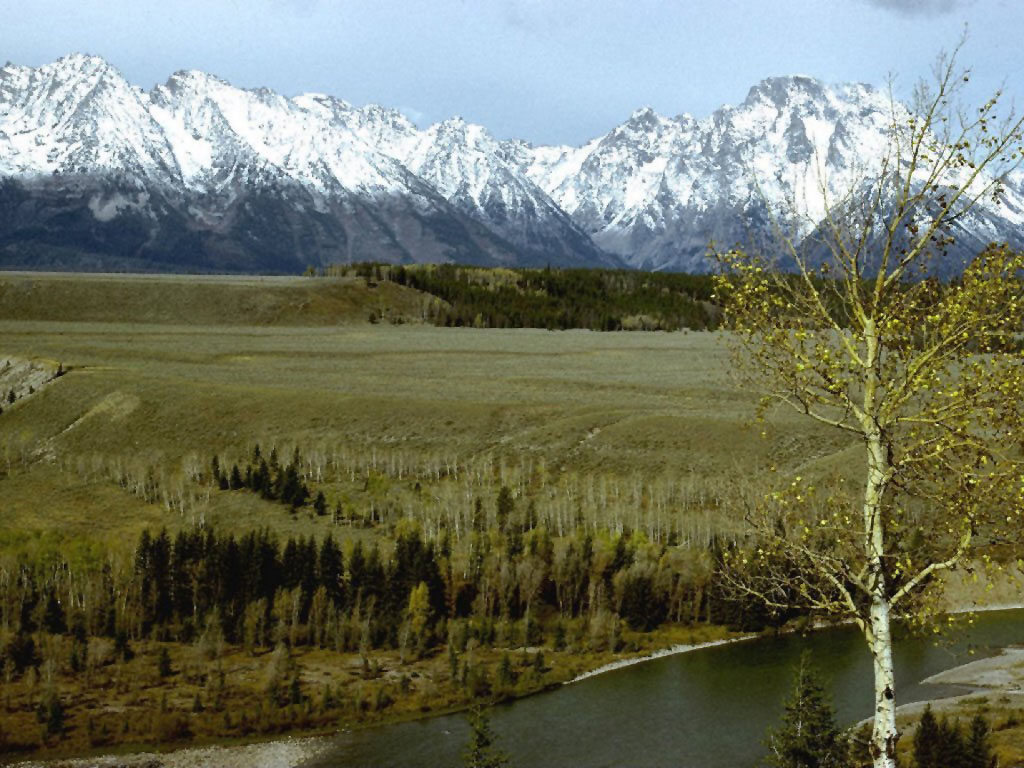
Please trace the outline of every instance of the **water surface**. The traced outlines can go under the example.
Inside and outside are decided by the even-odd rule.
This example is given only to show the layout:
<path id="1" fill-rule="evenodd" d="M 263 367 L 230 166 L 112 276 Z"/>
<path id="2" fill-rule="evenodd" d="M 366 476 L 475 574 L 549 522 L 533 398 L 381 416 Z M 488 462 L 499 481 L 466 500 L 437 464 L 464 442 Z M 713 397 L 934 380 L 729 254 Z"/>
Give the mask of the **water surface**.
<path id="1" fill-rule="evenodd" d="M 770 637 L 698 650 L 627 667 L 492 709 L 492 727 L 515 768 L 540 766 L 591 768 L 634 766 L 689 768 L 741 768 L 754 765 L 764 753 L 763 741 L 766 728 L 778 723 L 791 682 L 793 667 L 803 649 L 811 649 L 816 665 L 828 680 L 840 724 L 849 725 L 872 714 L 872 665 L 862 638 L 854 628 L 840 628 L 799 636 Z M 462 715 L 456 715 L 374 728 L 340 735 L 330 756 L 316 762 L 317 768 L 459 766 L 469 730 Z M 980 614 L 973 629 L 937 646 L 932 639 L 913 637 L 900 639 L 895 648 L 897 695 L 901 704 L 960 692 L 956 688 L 920 685 L 921 679 L 975 658 L 991 655 L 1007 644 L 1024 642 L 1024 609 Z"/>

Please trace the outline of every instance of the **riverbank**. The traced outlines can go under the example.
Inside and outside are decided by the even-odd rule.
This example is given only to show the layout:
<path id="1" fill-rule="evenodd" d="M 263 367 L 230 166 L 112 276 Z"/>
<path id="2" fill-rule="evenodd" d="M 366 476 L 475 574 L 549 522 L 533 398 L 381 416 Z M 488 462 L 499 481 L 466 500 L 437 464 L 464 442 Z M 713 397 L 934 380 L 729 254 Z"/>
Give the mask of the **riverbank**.
<path id="1" fill-rule="evenodd" d="M 232 768 L 236 765 L 270 766 L 274 768 L 299 765 L 316 756 L 330 740 L 330 733 L 340 730 L 372 727 L 410 719 L 418 719 L 456 712 L 465 704 L 451 700 L 448 706 L 431 706 L 430 710 L 396 712 L 361 723 L 344 716 L 341 722 L 335 719 L 332 727 L 307 727 L 306 733 L 315 732 L 316 736 L 301 738 L 293 737 L 247 744 L 242 737 L 214 746 L 191 747 L 184 745 L 178 751 L 164 752 L 143 745 L 134 746 L 148 751 L 127 755 L 107 755 L 88 758 L 66 758 L 61 756 L 19 764 L 24 768 L 39 766 L 82 768 L 89 766 L 140 768 L 183 768 L 187 765 L 207 765 L 213 768 Z M 573 683 L 616 670 L 668 656 L 760 638 L 764 635 L 728 633 L 721 627 L 673 627 L 663 627 L 651 633 L 638 633 L 627 637 L 627 651 L 614 654 L 607 651 L 603 653 L 556 652 L 544 648 L 544 676 L 536 678 L 537 685 L 519 685 L 498 695 L 499 699 L 521 698 L 557 686 Z M 534 682 L 532 660 L 540 649 L 508 650 L 524 683 Z M 961 605 L 962 612 L 1006 610 L 1021 604 Z M 382 673 L 385 679 L 397 676 L 403 668 L 396 659 L 383 659 Z M 475 663 L 496 667 L 501 657 L 500 649 L 488 658 L 478 655 Z M 441 655 L 426 662 L 428 667 L 447 666 Z M 908 708 L 907 717 L 913 719 L 916 710 Z M 799 631 L 794 626 L 783 633 Z M 411 667 L 404 667 L 407 675 Z"/>
<path id="2" fill-rule="evenodd" d="M 641 656 L 614 661 L 579 675 L 562 684 L 569 685 L 592 677 L 619 669 L 665 657 L 721 645 L 734 643 L 760 638 L 761 634 L 750 633 L 734 637 L 693 644 L 680 644 L 652 652 Z M 984 605 L 958 606 L 948 612 L 959 615 L 982 612 L 1024 609 L 1024 602 L 1008 602 Z M 833 627 L 836 623 L 820 623 L 813 626 L 811 630 Z M 783 634 L 802 630 L 787 628 L 778 632 Z"/>
<path id="3" fill-rule="evenodd" d="M 1024 646 L 1009 646 L 994 656 L 969 662 L 929 677 L 922 682 L 928 684 L 963 687 L 963 694 L 904 705 L 897 709 L 897 723 L 903 734 L 901 744 L 908 753 L 920 716 L 928 705 L 939 718 L 945 717 L 965 723 L 978 714 L 983 716 L 990 726 L 992 745 L 1001 765 L 1018 765 L 1024 762 Z"/>
<path id="4" fill-rule="evenodd" d="M 298 765 L 309 757 L 293 745 L 318 743 L 298 738 L 325 738 L 343 730 L 357 730 L 456 713 L 470 706 L 474 690 L 478 699 L 505 701 L 530 696 L 579 678 L 685 650 L 692 650 L 737 639 L 721 626 L 664 625 L 649 633 L 623 629 L 618 651 L 596 650 L 573 644 L 557 651 L 550 648 L 475 648 L 460 655 L 457 675 L 443 649 L 417 659 L 401 660 L 399 652 L 379 651 L 362 665 L 358 654 L 339 655 L 325 650 L 296 649 L 291 659 L 301 679 L 302 702 L 298 705 L 268 708 L 264 691 L 268 653 L 252 656 L 235 647 L 226 648 L 218 660 L 220 701 L 202 683 L 187 650 L 173 644 L 137 643 L 115 689 L 95 671 L 92 688 L 79 694 L 88 713 L 66 728 L 64 738 L 52 741 L 36 752 L 20 747 L 7 731 L 7 755 L 0 747 L 0 765 L 39 766 L 126 766 L 146 768 L 195 764 L 232 766 L 232 752 L 238 750 L 244 765 Z M 20 705 L 22 734 L 39 730 L 34 711 Z M 126 712 L 140 704 L 159 704 L 160 714 L 127 719 Z M 171 677 L 158 676 L 156 659 L 163 649 L 169 650 Z M 286 731 L 293 736 L 280 742 L 292 746 L 278 754 L 271 746 Z M 25 692 L 14 691 L 12 701 L 24 698 Z M 129 689 L 123 681 L 134 680 L 135 689 Z M 181 754 L 185 762 L 178 764 L 172 756 Z"/>
<path id="5" fill-rule="evenodd" d="M 293 738 L 236 746 L 220 746 L 197 748 L 187 748 L 165 753 L 152 752 L 46 761 L 33 761 L 16 764 L 21 768 L 292 768 L 314 759 L 328 751 L 331 746 L 330 739 L 322 737 Z"/>
<path id="6" fill-rule="evenodd" d="M 762 636 L 758 634 L 745 634 L 739 636 L 698 643 L 676 645 L 636 657 L 620 659 L 603 665 L 597 668 L 581 674 L 563 683 L 563 685 L 568 685 L 599 675 L 619 669 L 665 657 L 698 650 L 755 639 Z"/>

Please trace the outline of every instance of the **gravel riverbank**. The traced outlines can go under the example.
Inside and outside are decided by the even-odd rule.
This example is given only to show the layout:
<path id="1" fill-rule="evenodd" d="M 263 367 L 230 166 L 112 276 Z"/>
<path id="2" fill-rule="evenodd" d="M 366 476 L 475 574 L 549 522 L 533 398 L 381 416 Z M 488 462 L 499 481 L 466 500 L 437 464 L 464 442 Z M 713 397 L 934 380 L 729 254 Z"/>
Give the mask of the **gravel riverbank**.
<path id="1" fill-rule="evenodd" d="M 18 763 L 14 768 L 294 768 L 320 755 L 330 747 L 330 740 L 320 737 L 306 738 L 290 738 L 274 741 L 238 746 L 221 746 L 198 748 L 188 748 L 165 753 L 143 753 L 39 762 Z"/>

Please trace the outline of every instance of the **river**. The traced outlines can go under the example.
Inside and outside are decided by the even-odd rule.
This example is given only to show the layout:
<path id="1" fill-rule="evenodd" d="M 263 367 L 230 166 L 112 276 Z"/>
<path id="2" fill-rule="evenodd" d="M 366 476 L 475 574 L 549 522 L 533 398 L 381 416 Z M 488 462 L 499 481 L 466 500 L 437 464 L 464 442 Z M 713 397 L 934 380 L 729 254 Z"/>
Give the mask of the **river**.
<path id="1" fill-rule="evenodd" d="M 872 705 L 871 662 L 863 641 L 855 629 L 848 627 L 819 631 L 805 637 L 790 635 L 762 638 L 688 652 L 618 669 L 549 692 L 493 708 L 492 726 L 513 767 L 608 768 L 615 766 L 672 766 L 676 768 L 742 768 L 754 765 L 763 754 L 765 729 L 778 723 L 791 682 L 792 670 L 803 648 L 811 649 L 815 663 L 829 683 L 839 722 L 844 726 L 870 716 Z M 340 734 L 327 758 L 315 761 L 316 768 L 426 767 L 458 767 L 469 730 L 462 715 L 454 715 Z M 972 630 L 941 642 L 919 637 L 901 638 L 895 646 L 897 693 L 901 705 L 963 691 L 918 683 L 932 674 L 993 653 L 1005 645 L 1024 642 L 1024 609 L 980 613 Z"/>

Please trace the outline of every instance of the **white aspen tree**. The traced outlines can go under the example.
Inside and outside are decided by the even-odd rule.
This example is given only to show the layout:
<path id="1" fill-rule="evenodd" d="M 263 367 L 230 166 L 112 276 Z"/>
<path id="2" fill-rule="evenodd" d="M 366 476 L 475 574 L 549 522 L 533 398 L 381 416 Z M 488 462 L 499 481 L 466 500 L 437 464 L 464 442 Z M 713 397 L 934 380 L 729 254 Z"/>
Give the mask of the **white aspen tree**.
<path id="1" fill-rule="evenodd" d="M 895 768 L 898 733 L 895 717 L 897 701 L 892 658 L 892 624 L 940 612 L 941 572 L 991 562 L 1024 529 L 1024 466 L 1021 461 L 1024 390 L 1020 337 L 1024 325 L 1023 256 L 1004 246 L 992 245 L 976 256 L 956 279 L 943 283 L 933 277 L 937 264 L 982 205 L 999 204 L 1006 175 L 1020 164 L 1022 120 L 1000 112 L 998 96 L 969 112 L 957 104 L 970 75 L 955 63 L 958 50 L 939 58 L 931 81 L 919 85 L 909 109 L 893 100 L 886 147 L 875 171 L 837 200 L 819 183 L 825 213 L 812 236 L 799 243 L 775 218 L 778 245 L 791 270 L 777 269 L 778 253 L 736 250 L 719 254 L 724 270 L 716 285 L 737 343 L 737 358 L 751 383 L 763 391 L 762 410 L 780 403 L 829 428 L 842 430 L 863 447 L 854 484 L 839 478 L 822 489 L 801 478 L 747 509 L 753 532 L 743 549 L 726 555 L 722 574 L 734 588 L 777 609 L 797 608 L 857 624 L 872 655 L 874 674 L 874 722 L 870 748 L 875 768 Z"/>

